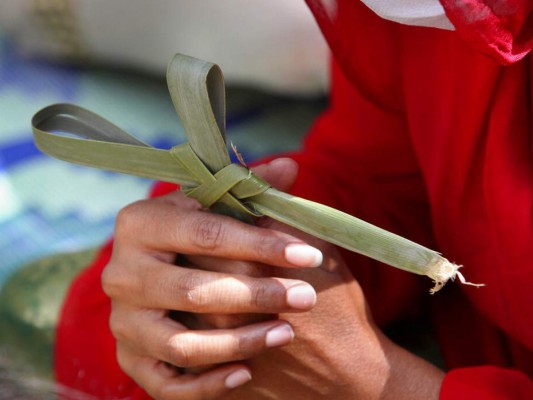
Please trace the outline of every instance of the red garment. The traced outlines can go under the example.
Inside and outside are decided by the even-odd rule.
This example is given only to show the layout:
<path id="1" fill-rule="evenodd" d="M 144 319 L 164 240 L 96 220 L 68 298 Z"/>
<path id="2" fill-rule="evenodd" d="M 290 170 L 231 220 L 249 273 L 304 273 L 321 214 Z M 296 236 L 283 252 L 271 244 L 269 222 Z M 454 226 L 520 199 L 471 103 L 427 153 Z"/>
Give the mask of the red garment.
<path id="1" fill-rule="evenodd" d="M 348 252 L 342 253 L 365 291 L 375 319 L 381 326 L 417 313 L 422 304 L 430 304 L 439 343 L 448 368 L 440 399 L 533 399 L 533 301 L 530 284 L 533 280 L 533 262 L 529 253 L 533 243 L 533 104 L 533 65 L 529 51 L 532 41 L 531 2 L 509 1 L 515 12 L 498 18 L 502 30 L 512 34 L 491 36 L 493 23 L 468 20 L 458 2 L 442 1 L 458 32 L 406 26 L 380 19 L 355 0 L 339 1 L 334 23 L 318 1 L 308 1 L 331 45 L 335 59 L 331 105 L 318 120 L 306 140 L 302 152 L 293 156 L 300 163 L 300 173 L 294 193 L 335 207 L 439 250 L 448 258 L 465 266 L 463 271 L 470 281 L 487 283 L 480 289 L 451 283 L 433 298 L 428 297 L 429 281 Z M 107 325 L 111 305 L 100 288 L 100 274 L 111 252 L 108 245 L 96 262 L 75 281 L 67 297 L 56 339 L 56 371 L 59 382 L 103 398 L 148 398 L 122 371 L 115 361 L 115 346 Z M 174 188 L 163 183 L 155 189 L 158 195 Z M 462 4 L 480 5 L 505 2 L 466 1 Z M 496 37 L 508 45 L 493 46 Z"/>

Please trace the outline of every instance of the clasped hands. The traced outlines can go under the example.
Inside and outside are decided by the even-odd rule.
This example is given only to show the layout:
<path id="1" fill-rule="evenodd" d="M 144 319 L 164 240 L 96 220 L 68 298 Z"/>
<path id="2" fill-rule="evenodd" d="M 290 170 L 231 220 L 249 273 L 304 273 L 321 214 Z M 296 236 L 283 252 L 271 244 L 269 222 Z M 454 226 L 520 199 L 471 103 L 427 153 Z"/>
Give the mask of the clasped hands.
<path id="1" fill-rule="evenodd" d="M 124 208 L 117 217 L 113 255 L 102 276 L 103 289 L 112 301 L 111 330 L 117 341 L 117 356 L 120 367 L 154 398 L 164 400 L 223 399 L 428 399 L 437 398 L 443 373 L 431 365 L 402 349 L 387 339 L 373 323 L 362 292 L 333 246 L 271 220 L 263 219 L 253 226 L 203 210 L 198 202 L 178 192 L 166 196 L 134 203 Z M 292 160 L 280 159 L 254 169 L 255 173 L 280 190 L 287 191 L 296 178 L 297 166 Z"/>

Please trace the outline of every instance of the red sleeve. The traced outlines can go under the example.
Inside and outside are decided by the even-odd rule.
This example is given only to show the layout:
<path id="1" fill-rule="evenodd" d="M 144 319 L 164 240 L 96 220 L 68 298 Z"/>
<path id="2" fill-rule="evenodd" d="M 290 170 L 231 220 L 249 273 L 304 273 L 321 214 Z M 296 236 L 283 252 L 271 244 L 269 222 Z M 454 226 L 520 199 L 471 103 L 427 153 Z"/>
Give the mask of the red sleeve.
<path id="1" fill-rule="evenodd" d="M 474 399 L 493 400 L 528 400 L 532 398 L 533 394 L 533 384 L 530 378 L 523 373 L 515 370 L 499 368 L 490 366 L 463 368 L 453 370 L 447 373 L 442 386 L 440 396 L 440 400 L 470 400 Z"/>
<path id="2" fill-rule="evenodd" d="M 101 250 L 93 263 L 78 276 L 70 287 L 64 302 L 56 332 L 54 352 L 54 369 L 59 391 L 66 398 L 85 398 L 86 394 L 98 399 L 116 399 L 149 400 L 150 398 L 139 386 L 120 369 L 116 359 L 116 345 L 108 324 L 111 310 L 110 300 L 103 291 L 101 285 L 101 275 L 104 268 L 109 261 L 112 251 L 112 243 L 110 240 Z M 176 185 L 161 183 L 154 187 L 152 196 L 159 196 L 176 189 Z"/>
<path id="3" fill-rule="evenodd" d="M 64 303 L 56 333 L 54 353 L 54 369 L 60 392 L 66 398 L 83 398 L 87 395 L 94 396 L 99 399 L 150 399 L 133 381 L 122 372 L 116 360 L 116 350 L 115 341 L 110 331 L 108 324 L 111 308 L 110 300 L 103 292 L 100 282 L 101 274 L 111 255 L 113 242 L 109 242 L 100 252 L 95 262 L 76 279 L 70 288 Z"/>

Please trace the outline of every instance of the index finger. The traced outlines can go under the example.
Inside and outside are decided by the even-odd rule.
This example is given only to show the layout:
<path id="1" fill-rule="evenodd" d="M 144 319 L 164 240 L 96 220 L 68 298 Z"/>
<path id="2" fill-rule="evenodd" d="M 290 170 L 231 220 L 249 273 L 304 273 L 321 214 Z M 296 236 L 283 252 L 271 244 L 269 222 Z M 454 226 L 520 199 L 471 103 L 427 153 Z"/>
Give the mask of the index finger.
<path id="1" fill-rule="evenodd" d="M 197 208 L 182 206 L 184 194 L 174 193 L 162 198 L 138 202 L 128 206 L 118 214 L 116 226 L 116 244 L 120 246 L 122 239 L 131 240 L 151 251 L 172 252 L 188 255 L 206 255 L 239 260 L 254 261 L 281 267 L 319 267 L 322 262 L 322 252 L 292 235 L 272 229 L 268 229 L 252 226 L 222 215 L 213 214 Z"/>

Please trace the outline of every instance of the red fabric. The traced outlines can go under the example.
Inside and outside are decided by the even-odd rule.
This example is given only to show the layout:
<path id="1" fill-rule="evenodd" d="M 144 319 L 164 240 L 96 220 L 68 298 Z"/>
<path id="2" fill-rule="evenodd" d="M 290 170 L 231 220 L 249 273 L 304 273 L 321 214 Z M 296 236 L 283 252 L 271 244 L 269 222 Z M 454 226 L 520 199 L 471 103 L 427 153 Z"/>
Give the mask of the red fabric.
<path id="1" fill-rule="evenodd" d="M 464 368 L 460 370 L 453 370 L 446 375 L 442 391 L 441 392 L 441 398 L 447 398 L 456 400 L 489 399 L 530 399 L 533 393 L 531 390 L 531 383 L 526 376 L 501 368 L 487 366 L 482 368 Z M 487 382 L 492 382 L 488 388 Z"/>
<path id="2" fill-rule="evenodd" d="M 529 399 L 533 393 L 533 299 L 530 283 L 533 279 L 533 263 L 530 253 L 533 242 L 533 154 L 532 127 L 533 67 L 527 50 L 510 66 L 501 66 L 501 58 L 488 56 L 471 45 L 460 28 L 455 32 L 405 26 L 380 19 L 356 0 L 339 1 L 336 18 L 317 1 L 308 0 L 332 48 L 336 62 L 333 68 L 333 86 L 330 107 L 318 120 L 307 138 L 302 152 L 293 156 L 300 163 L 300 175 L 294 189 L 296 194 L 339 208 L 385 228 L 440 250 L 449 258 L 464 265 L 464 273 L 470 281 L 487 283 L 482 289 L 450 284 L 432 299 L 427 294 L 430 284 L 427 279 L 408 274 L 347 252 L 343 254 L 365 291 L 375 318 L 381 326 L 417 313 L 422 305 L 430 305 L 438 338 L 449 372 L 443 382 L 441 399 Z M 56 348 L 56 374 L 59 382 L 103 398 L 115 399 L 132 395 L 135 399 L 145 396 L 119 369 L 114 358 L 114 343 L 108 328 L 109 302 L 100 288 L 100 275 L 109 255 L 109 245 L 96 262 L 77 279 L 69 292 L 58 329 Z M 155 189 L 158 195 L 173 189 L 173 185 L 161 184 Z"/>
<path id="3" fill-rule="evenodd" d="M 480 50 L 506 64 L 513 63 L 523 58 L 530 50 L 533 43 L 533 2 L 529 0 L 440 0 L 449 19 L 461 35 Z"/>
<path id="4" fill-rule="evenodd" d="M 75 393 L 90 394 L 99 399 L 145 399 L 149 398 L 133 381 L 124 374 L 118 366 L 115 356 L 116 350 L 115 342 L 108 326 L 110 311 L 110 302 L 103 292 L 100 283 L 100 276 L 103 269 L 110 257 L 112 249 L 112 241 L 102 248 L 95 262 L 76 279 L 70 289 L 63 310 L 60 323 L 56 333 L 55 362 L 56 380 L 61 385 L 59 393 L 64 393 L 66 399 L 78 398 Z"/>

